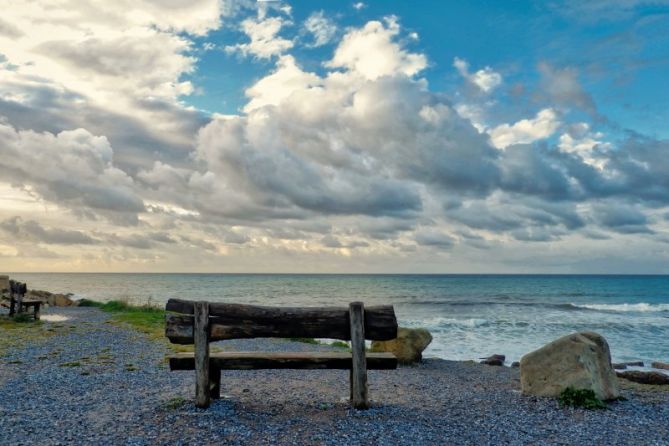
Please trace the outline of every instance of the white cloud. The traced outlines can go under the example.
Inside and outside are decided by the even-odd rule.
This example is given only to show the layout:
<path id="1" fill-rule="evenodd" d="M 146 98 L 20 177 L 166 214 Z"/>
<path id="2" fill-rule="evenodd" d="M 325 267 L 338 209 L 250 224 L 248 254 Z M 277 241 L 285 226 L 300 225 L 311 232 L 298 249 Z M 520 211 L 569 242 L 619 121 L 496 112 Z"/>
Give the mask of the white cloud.
<path id="1" fill-rule="evenodd" d="M 277 63 L 275 71 L 261 79 L 255 84 L 246 90 L 246 94 L 250 99 L 243 110 L 248 113 L 255 109 L 268 105 L 277 105 L 292 94 L 299 92 L 318 85 L 322 83 L 321 79 L 315 74 L 302 71 L 296 64 L 295 59 L 291 56 L 287 55 L 280 58 Z"/>
<path id="2" fill-rule="evenodd" d="M 605 158 L 602 154 L 595 151 L 595 148 L 603 149 L 607 149 L 611 148 L 611 144 L 603 141 L 604 134 L 600 132 L 592 132 L 588 123 L 581 122 L 572 125 L 568 127 L 568 131 L 560 135 L 558 147 L 562 152 L 576 154 L 586 163 L 595 167 L 600 170 L 604 170 L 605 164 Z"/>
<path id="3" fill-rule="evenodd" d="M 370 21 L 363 28 L 350 30 L 343 38 L 336 51 L 332 60 L 325 64 L 330 68 L 344 68 L 357 73 L 371 80 L 387 75 L 403 74 L 407 76 L 413 76 L 427 67 L 427 59 L 424 54 L 411 53 L 403 49 L 394 40 L 400 31 L 399 25 L 394 17 L 387 17 L 384 23 L 377 21 Z"/>
<path id="4" fill-rule="evenodd" d="M 502 83 L 502 76 L 491 68 L 487 66 L 484 68 L 473 73 L 469 73 L 469 63 L 462 59 L 456 57 L 454 60 L 453 65 L 466 80 L 480 89 L 483 93 L 490 93 Z"/>
<path id="5" fill-rule="evenodd" d="M 360 10 L 366 7 L 366 4 L 362 2 L 357 2 L 352 4 L 353 8 L 357 10 Z"/>
<path id="6" fill-rule="evenodd" d="M 323 11 L 319 11 L 311 14 L 307 19 L 304 24 L 305 29 L 313 36 L 313 42 L 309 45 L 316 48 L 327 44 L 331 42 L 335 36 L 337 30 L 337 26 L 333 21 L 326 17 Z"/>
<path id="7" fill-rule="evenodd" d="M 138 196 L 133 180 L 124 172 L 112 165 L 113 151 L 107 139 L 101 136 L 95 136 L 83 129 L 62 132 L 58 134 L 44 133 L 37 133 L 30 130 L 18 130 L 7 124 L 0 123 L 0 145 L 2 152 L 0 159 L 0 173 L 4 179 L 10 179 L 16 186 L 29 187 L 44 200 L 53 202 L 77 212 L 95 212 L 115 220 L 119 223 L 135 223 L 139 212 L 144 210 L 143 200 Z"/>
<path id="8" fill-rule="evenodd" d="M 254 19 L 248 19 L 250 40 L 241 44 L 249 56 L 271 59 L 276 65 L 246 89 L 247 101 L 238 115 L 205 117 L 180 101 L 195 88 L 183 76 L 193 73 L 203 48 L 191 36 L 205 34 L 220 23 L 209 2 L 199 1 L 187 12 L 187 3 L 176 0 L 167 3 L 145 2 L 98 5 L 110 14 L 94 15 L 96 3 L 55 4 L 54 14 L 46 15 L 29 3 L 6 8 L 0 28 L 0 43 L 7 57 L 0 75 L 0 143 L 0 254 L 10 269 L 71 269 L 274 270 L 289 265 L 294 270 L 344 270 L 441 268 L 440 251 L 458 255 L 458 268 L 482 268 L 491 265 L 490 258 L 514 258 L 513 252 L 544 253 L 530 244 L 549 240 L 569 254 L 567 238 L 593 228 L 619 238 L 631 233 L 651 237 L 657 224 L 641 201 L 667 204 L 665 141 L 631 140 L 616 150 L 608 150 L 603 136 L 584 123 L 569 126 L 560 106 L 587 105 L 587 95 L 576 83 L 576 71 L 554 69 L 543 77 L 557 78 L 560 87 L 546 93 L 546 106 L 536 116 L 499 126 L 485 133 L 492 98 L 478 92 L 493 92 L 502 80 L 488 67 L 471 74 L 465 61 L 456 61 L 473 87 L 462 93 L 470 103 L 453 106 L 442 92 L 432 92 L 420 74 L 429 65 L 426 55 L 409 50 L 416 37 L 403 31 L 394 17 L 346 30 L 324 71 L 304 68 L 288 51 L 294 43 L 281 35 L 290 13 L 271 6 L 259 12 L 255 1 L 244 2 L 244 11 L 253 9 Z M 622 198 L 639 204 L 619 214 L 590 205 L 603 197 L 613 205 Z M 554 135 L 560 129 L 557 146 L 531 143 Z M 472 255 L 469 246 L 500 251 Z M 10 248 L 11 234 L 20 234 L 20 244 Z M 54 245 L 54 252 L 40 248 L 40 244 Z M 25 257 L 48 259 L 25 263 Z"/>
<path id="9" fill-rule="evenodd" d="M 503 149 L 514 144 L 531 143 L 538 140 L 548 138 L 557 130 L 561 123 L 557 114 L 552 108 L 547 108 L 538 112 L 535 118 L 531 119 L 523 119 L 511 125 L 507 124 L 503 124 L 494 128 L 489 131 L 491 141 L 496 148 Z"/>
<path id="10" fill-rule="evenodd" d="M 183 106 L 179 97 L 193 92 L 193 86 L 181 77 L 194 69 L 196 59 L 191 53 L 193 35 L 202 35 L 220 25 L 220 4 L 217 0 L 173 1 L 166 4 L 153 1 L 81 2 L 37 0 L 33 2 L 0 2 L 4 20 L 10 21 L 18 33 L 0 35 L 0 49 L 14 69 L 0 71 L 0 91 L 11 92 L 0 105 L 0 114 L 17 127 L 55 133 L 82 127 L 95 134 L 106 136 L 115 147 L 117 159 L 126 164 L 140 164 L 160 146 L 168 160 L 185 155 L 192 145 L 194 131 L 205 119 L 196 111 Z"/>
<path id="11" fill-rule="evenodd" d="M 294 44 L 292 40 L 283 38 L 278 35 L 283 27 L 293 23 L 280 17 L 267 17 L 269 18 L 259 19 L 249 18 L 243 21 L 241 25 L 244 32 L 249 38 L 251 42 L 240 44 L 226 46 L 225 51 L 229 53 L 238 52 L 245 56 L 251 55 L 260 59 L 268 59 L 282 54 L 293 47 Z"/>

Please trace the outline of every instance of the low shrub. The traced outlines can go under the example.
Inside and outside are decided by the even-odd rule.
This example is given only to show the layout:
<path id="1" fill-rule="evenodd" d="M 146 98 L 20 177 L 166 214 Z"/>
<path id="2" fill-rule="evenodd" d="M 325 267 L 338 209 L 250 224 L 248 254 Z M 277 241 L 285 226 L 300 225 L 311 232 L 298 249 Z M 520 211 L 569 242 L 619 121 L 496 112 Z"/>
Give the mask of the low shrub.
<path id="1" fill-rule="evenodd" d="M 13 316 L 13 321 L 17 323 L 24 323 L 35 322 L 35 321 L 34 317 L 30 314 L 26 313 L 20 313 Z"/>
<path id="2" fill-rule="evenodd" d="M 83 307 L 101 307 L 104 305 L 100 302 L 99 302 L 84 298 L 80 300 L 78 306 Z"/>
<path id="3" fill-rule="evenodd" d="M 316 345 L 321 343 L 317 340 L 313 338 L 308 338 L 296 337 L 294 338 L 289 338 L 289 340 L 293 342 L 297 342 L 309 344 L 314 344 Z"/>
<path id="4" fill-rule="evenodd" d="M 589 389 L 575 389 L 570 387 L 563 390 L 560 394 L 558 400 L 562 406 L 579 407 L 587 409 L 606 409 L 607 405 L 602 400 L 598 399 L 593 391 Z"/>

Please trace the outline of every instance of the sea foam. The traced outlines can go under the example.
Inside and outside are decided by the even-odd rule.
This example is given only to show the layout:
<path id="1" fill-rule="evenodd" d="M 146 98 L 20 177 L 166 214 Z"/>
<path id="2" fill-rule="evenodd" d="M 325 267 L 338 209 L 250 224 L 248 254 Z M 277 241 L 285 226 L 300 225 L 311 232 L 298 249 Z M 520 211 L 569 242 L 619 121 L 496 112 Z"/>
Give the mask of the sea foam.
<path id="1" fill-rule="evenodd" d="M 634 304 L 627 303 L 619 304 L 578 304 L 572 303 L 571 305 L 575 307 L 601 311 L 626 312 L 669 312 L 669 304 L 634 303 Z"/>

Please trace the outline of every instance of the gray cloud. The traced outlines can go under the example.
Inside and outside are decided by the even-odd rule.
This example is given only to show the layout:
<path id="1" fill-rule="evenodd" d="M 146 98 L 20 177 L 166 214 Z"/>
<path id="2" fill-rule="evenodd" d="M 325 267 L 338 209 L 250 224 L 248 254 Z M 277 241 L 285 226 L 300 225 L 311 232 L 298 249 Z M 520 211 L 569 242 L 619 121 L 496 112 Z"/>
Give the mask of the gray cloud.
<path id="1" fill-rule="evenodd" d="M 89 244 L 97 244 L 101 242 L 100 240 L 92 237 L 82 231 L 74 230 L 68 230 L 56 228 L 45 228 L 39 223 L 33 220 L 24 221 L 21 217 L 16 216 L 0 222 L 0 228 L 12 236 L 22 240 L 28 240 L 40 243 L 68 245 Z"/>
<path id="2" fill-rule="evenodd" d="M 0 177 L 15 184 L 30 186 L 45 199 L 73 209 L 84 208 L 108 216 L 112 214 L 125 214 L 124 218 L 118 218 L 117 221 L 136 221 L 137 213 L 145 211 L 143 201 L 136 192 L 132 178 L 112 164 L 113 151 L 106 138 L 95 136 L 83 129 L 62 132 L 56 135 L 49 133 L 37 133 L 33 131 L 21 131 L 0 122 L 0 145 L 2 152 L 0 159 Z"/>
<path id="3" fill-rule="evenodd" d="M 419 245 L 424 246 L 437 247 L 443 249 L 448 249 L 454 246 L 455 242 L 454 238 L 444 233 L 437 231 L 433 229 L 420 229 L 415 235 L 415 240 Z"/>
<path id="4" fill-rule="evenodd" d="M 599 204 L 594 207 L 594 215 L 599 224 L 606 228 L 610 229 L 616 232 L 625 234 L 644 233 L 653 233 L 647 226 L 648 220 L 646 215 L 635 208 L 621 203 L 610 203 L 606 205 Z"/>
<path id="5" fill-rule="evenodd" d="M 0 18 L 0 34 L 12 38 L 18 38 L 23 36 L 25 34 L 21 30 L 11 23 L 4 20 Z"/>

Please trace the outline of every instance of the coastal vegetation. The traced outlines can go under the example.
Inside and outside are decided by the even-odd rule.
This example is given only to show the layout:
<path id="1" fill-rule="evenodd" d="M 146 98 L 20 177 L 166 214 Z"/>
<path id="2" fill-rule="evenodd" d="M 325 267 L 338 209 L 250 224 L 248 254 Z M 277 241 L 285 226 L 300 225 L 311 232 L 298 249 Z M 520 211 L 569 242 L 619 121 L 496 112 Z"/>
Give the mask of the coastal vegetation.
<path id="1" fill-rule="evenodd" d="M 606 403 L 596 397 L 595 392 L 589 389 L 575 389 L 571 387 L 568 387 L 561 392 L 558 398 L 559 403 L 563 406 L 576 407 L 587 409 L 606 409 L 607 407 Z"/>

